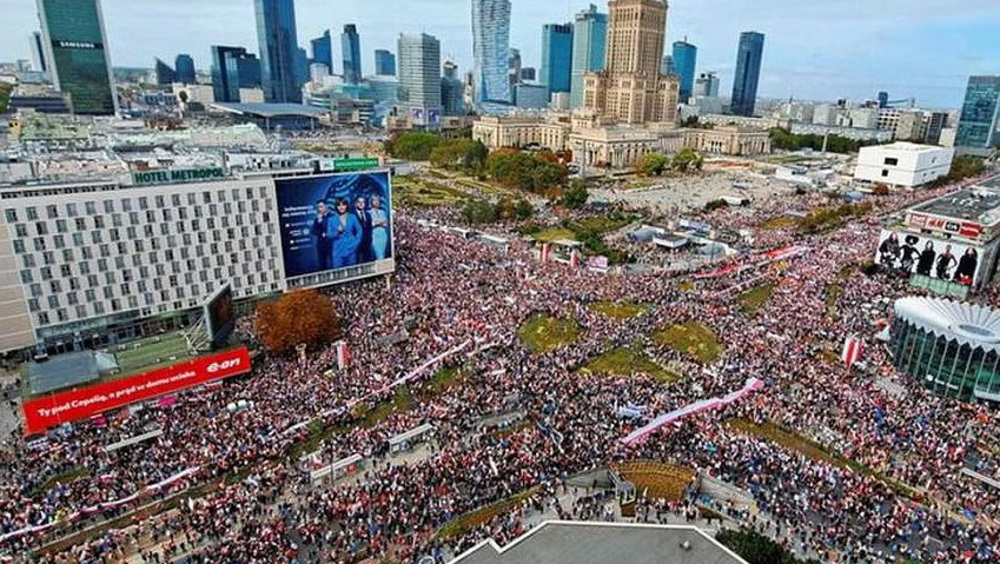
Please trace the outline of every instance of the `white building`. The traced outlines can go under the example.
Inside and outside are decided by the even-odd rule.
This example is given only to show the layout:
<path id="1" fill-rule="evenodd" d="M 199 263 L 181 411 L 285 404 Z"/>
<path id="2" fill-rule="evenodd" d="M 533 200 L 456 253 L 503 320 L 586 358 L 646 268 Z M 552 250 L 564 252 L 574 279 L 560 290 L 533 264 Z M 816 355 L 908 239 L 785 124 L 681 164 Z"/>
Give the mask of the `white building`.
<path id="1" fill-rule="evenodd" d="M 887 145 L 865 147 L 860 150 L 854 177 L 855 181 L 874 184 L 884 184 L 889 186 L 911 188 L 929 183 L 949 173 L 954 153 L 954 149 L 903 142 L 898 142 Z"/>

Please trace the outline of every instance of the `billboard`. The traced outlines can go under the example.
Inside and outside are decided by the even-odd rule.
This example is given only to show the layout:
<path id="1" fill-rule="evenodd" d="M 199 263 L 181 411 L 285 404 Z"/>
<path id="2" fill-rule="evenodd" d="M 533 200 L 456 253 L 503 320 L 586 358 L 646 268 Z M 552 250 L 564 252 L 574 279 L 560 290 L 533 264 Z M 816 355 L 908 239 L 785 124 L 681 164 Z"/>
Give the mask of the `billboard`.
<path id="1" fill-rule="evenodd" d="M 970 286 L 978 284 L 981 261 L 980 250 L 976 247 L 908 232 L 896 232 L 882 229 L 875 258 L 875 263 L 889 270 L 893 270 L 905 275 L 919 275 L 933 279 Z"/>
<path id="2" fill-rule="evenodd" d="M 240 348 L 196 358 L 148 372 L 22 402 L 25 435 L 40 433 L 64 423 L 88 418 L 101 413 L 216 380 L 248 372 L 251 367 L 251 361 L 246 347 Z"/>
<path id="3" fill-rule="evenodd" d="M 394 269 L 394 259 L 390 179 L 387 171 L 374 171 L 276 179 L 276 191 L 285 274 L 290 287 L 313 285 L 341 281 L 390 272 Z"/>
<path id="4" fill-rule="evenodd" d="M 208 336 L 212 342 L 214 348 L 224 344 L 235 327 L 235 316 L 231 284 L 227 283 L 218 290 L 205 302 L 203 314 L 206 324 Z"/>

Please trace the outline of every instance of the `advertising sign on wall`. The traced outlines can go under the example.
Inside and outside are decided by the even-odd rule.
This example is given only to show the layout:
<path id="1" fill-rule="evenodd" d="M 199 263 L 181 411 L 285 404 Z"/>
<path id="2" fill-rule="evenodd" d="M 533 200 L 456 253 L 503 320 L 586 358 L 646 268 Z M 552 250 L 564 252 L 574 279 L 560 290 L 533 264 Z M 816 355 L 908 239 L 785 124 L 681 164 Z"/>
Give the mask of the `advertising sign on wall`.
<path id="1" fill-rule="evenodd" d="M 391 269 L 393 263 L 393 247 L 391 190 L 388 173 L 383 171 L 279 179 L 275 181 L 285 273 L 288 279 L 330 271 L 346 271 L 360 275 L 386 272 L 386 268 L 374 269 L 362 268 L 370 264 Z"/>
<path id="2" fill-rule="evenodd" d="M 876 265 L 908 275 L 916 274 L 934 279 L 957 283 L 967 286 L 975 286 L 978 282 L 981 260 L 977 248 L 970 246 L 907 232 L 897 232 L 882 230 L 875 258 Z"/>
<path id="3" fill-rule="evenodd" d="M 193 359 L 149 372 L 22 402 L 22 410 L 26 435 L 36 434 L 65 423 L 83 419 L 114 409 L 224 378 L 248 372 L 252 365 L 247 349 L 243 347 Z"/>

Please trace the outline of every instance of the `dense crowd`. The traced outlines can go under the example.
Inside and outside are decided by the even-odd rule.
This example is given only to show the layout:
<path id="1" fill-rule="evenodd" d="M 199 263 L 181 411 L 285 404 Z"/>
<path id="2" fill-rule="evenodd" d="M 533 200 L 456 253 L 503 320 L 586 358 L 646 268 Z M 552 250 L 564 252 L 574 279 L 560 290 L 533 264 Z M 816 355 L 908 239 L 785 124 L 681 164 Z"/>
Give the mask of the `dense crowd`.
<path id="1" fill-rule="evenodd" d="M 648 457 L 687 466 L 751 492 L 761 513 L 747 521 L 802 554 L 838 554 L 843 562 L 894 562 L 905 556 L 928 562 L 983 562 L 1000 560 L 997 493 L 959 473 L 973 453 L 979 471 L 996 472 L 998 458 L 975 437 L 1000 435 L 1000 424 L 993 410 L 942 400 L 894 374 L 878 346 L 868 346 L 865 374 L 828 360 L 848 334 L 870 337 L 895 298 L 909 291 L 901 280 L 866 275 L 856 267 L 872 255 L 878 233 L 877 216 L 933 192 L 879 198 L 872 212 L 828 233 L 804 237 L 790 230 L 760 231 L 754 244 L 758 249 L 803 244 L 808 253 L 781 263 L 758 266 L 746 255 L 744 271 L 703 280 L 654 273 L 611 276 L 534 261 L 526 244 L 515 241 L 507 253 L 397 216 L 398 269 L 389 288 L 380 280 L 332 288 L 329 295 L 345 324 L 353 362 L 339 371 L 333 345 L 298 357 L 258 357 L 253 373 L 218 386 L 184 392 L 170 405 L 150 405 L 62 428 L 33 443 L 18 441 L 0 454 L 0 552 L 13 559 L 59 562 L 116 561 L 137 553 L 141 561 L 238 562 L 356 562 L 370 556 L 414 563 L 421 555 L 455 554 L 488 536 L 502 543 L 524 532 L 523 507 L 547 503 L 569 476 L 623 460 Z M 619 440 L 652 416 L 737 389 L 752 375 L 767 382 L 766 388 L 742 403 L 693 417 L 628 448 Z M 726 349 L 722 360 L 706 368 L 650 337 L 659 328 L 694 319 L 713 329 Z M 668 384 L 644 375 L 621 379 L 579 369 L 611 349 L 629 346 L 661 365 L 684 368 L 683 380 Z M 733 418 L 772 424 L 811 438 L 870 471 L 813 459 L 725 424 Z M 578 341 L 544 354 L 533 354 L 517 337 L 518 326 L 538 313 L 578 320 L 583 329 Z M 142 504 L 196 487 L 178 498 L 180 509 L 116 527 L 63 551 L 41 549 L 58 536 L 115 517 Z M 436 537 L 435 532 L 461 514 L 538 486 L 526 502 L 455 538 Z M 430 456 L 402 465 L 390 463 L 389 438 L 427 422 L 436 428 Z M 739 230 L 819 201 L 764 203 L 754 210 L 722 210 L 704 219 Z M 314 484 L 308 477 L 313 459 L 328 463 L 358 454 L 369 462 L 354 479 Z M 762 280 L 774 285 L 774 295 L 751 318 L 730 295 Z M 587 306 L 601 300 L 649 303 L 649 310 L 631 319 L 613 319 Z M 393 384 L 406 375 L 409 407 L 379 419 L 364 419 L 376 407 L 399 398 L 403 387 Z M 164 432 L 154 440 L 107 452 L 101 447 L 154 428 Z M 515 412 L 526 414 L 526 423 L 500 433 L 481 422 Z M 462 377 L 441 390 L 428 379 L 443 366 L 461 366 Z M 317 428 L 337 429 L 319 443 L 313 457 L 300 458 L 301 446 Z M 559 508 L 569 518 L 602 518 L 598 504 Z M 616 405 L 645 405 L 644 415 L 636 420 L 616 417 Z M 886 391 L 886 381 L 903 384 L 905 398 Z M 240 399 L 253 403 L 247 410 L 225 408 Z M 131 494 L 160 483 L 167 484 L 132 500 Z M 252 337 L 252 326 L 244 320 L 239 331 Z"/>

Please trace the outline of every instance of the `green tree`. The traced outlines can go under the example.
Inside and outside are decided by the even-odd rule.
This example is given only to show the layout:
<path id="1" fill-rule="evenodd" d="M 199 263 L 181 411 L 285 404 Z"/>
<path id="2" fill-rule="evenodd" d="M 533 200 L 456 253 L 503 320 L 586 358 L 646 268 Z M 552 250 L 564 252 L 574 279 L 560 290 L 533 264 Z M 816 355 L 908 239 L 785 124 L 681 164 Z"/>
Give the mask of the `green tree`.
<path id="1" fill-rule="evenodd" d="M 545 193 L 565 184 L 568 174 L 565 166 L 545 160 L 528 153 L 507 149 L 492 152 L 486 160 L 486 170 L 492 178 L 505 187 L 523 190 L 538 193 Z"/>
<path id="2" fill-rule="evenodd" d="M 483 224 L 495 222 L 498 218 L 498 211 L 497 206 L 495 206 L 485 199 L 475 198 L 467 201 L 462 210 L 462 214 L 466 221 L 471 224 Z"/>
<path id="3" fill-rule="evenodd" d="M 655 152 L 643 154 L 636 163 L 636 168 L 638 173 L 645 176 L 659 176 L 666 169 L 670 162 L 667 156 L 661 153 Z"/>
<path id="4" fill-rule="evenodd" d="M 690 169 L 701 170 L 704 162 L 704 157 L 699 153 L 690 147 L 684 147 L 675 155 L 671 161 L 671 168 L 680 172 L 686 172 Z"/>
<path id="5" fill-rule="evenodd" d="M 796 558 L 793 554 L 776 542 L 769 538 L 753 531 L 744 529 L 738 530 L 723 529 L 716 536 L 716 540 L 733 551 L 750 564 L 820 564 L 817 560 L 802 561 Z"/>
<path id="6" fill-rule="evenodd" d="M 411 131 L 402 133 L 386 142 L 386 150 L 392 157 L 414 161 L 425 161 L 429 160 L 432 152 L 441 142 L 442 138 L 436 134 L 424 132 L 415 132 Z"/>
<path id="7" fill-rule="evenodd" d="M 525 199 L 519 199 L 514 208 L 514 213 L 517 218 L 522 220 L 531 218 L 534 214 L 535 210 L 533 206 Z"/>
<path id="8" fill-rule="evenodd" d="M 589 197 L 589 193 L 584 183 L 579 180 L 574 180 L 565 191 L 561 203 L 564 206 L 570 209 L 580 209 L 585 205 Z"/>
<path id="9" fill-rule="evenodd" d="M 5 82 L 0 82 L 0 114 L 5 113 L 7 109 L 9 100 L 13 87 L 14 86 L 10 84 Z"/>

